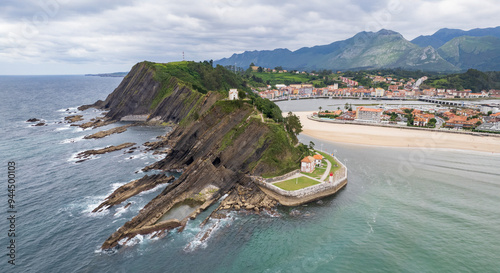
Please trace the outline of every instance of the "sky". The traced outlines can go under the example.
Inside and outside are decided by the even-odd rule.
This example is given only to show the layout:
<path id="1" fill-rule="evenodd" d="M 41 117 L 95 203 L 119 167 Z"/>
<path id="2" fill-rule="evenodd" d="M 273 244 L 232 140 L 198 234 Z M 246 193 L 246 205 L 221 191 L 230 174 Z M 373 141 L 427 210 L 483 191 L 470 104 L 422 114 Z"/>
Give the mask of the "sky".
<path id="1" fill-rule="evenodd" d="M 331 0 L 286 1 L 260 0 L 245 1 L 241 0 L 190 0 L 178 1 L 164 0 L 2 0 L 0 4 L 0 75 L 32 75 L 101 73 L 127 71 L 136 63 L 146 60 L 156 62 L 179 61 L 183 59 L 199 61 L 229 57 L 234 53 L 255 50 L 271 50 L 277 48 L 287 48 L 291 50 L 318 45 L 322 45 L 349 38 L 362 31 L 377 31 L 381 29 L 389 29 L 401 33 L 408 41 L 420 35 L 430 35 L 442 28 L 470 29 L 500 26 L 500 7 L 497 0 Z"/>

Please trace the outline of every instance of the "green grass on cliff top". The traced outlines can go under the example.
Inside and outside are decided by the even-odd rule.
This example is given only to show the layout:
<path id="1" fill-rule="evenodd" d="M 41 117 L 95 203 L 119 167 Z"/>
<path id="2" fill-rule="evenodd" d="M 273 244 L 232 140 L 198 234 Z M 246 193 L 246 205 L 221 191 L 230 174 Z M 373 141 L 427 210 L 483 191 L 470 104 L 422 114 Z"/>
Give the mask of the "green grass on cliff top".
<path id="1" fill-rule="evenodd" d="M 208 62 L 199 62 L 184 61 L 180 62 L 160 63 L 144 62 L 155 71 L 154 79 L 161 84 L 161 88 L 154 99 L 150 109 L 153 109 L 164 99 L 169 96 L 177 85 L 180 87 L 187 87 L 200 93 L 206 94 L 210 91 L 214 91 L 224 93 L 227 97 L 229 89 L 234 88 L 249 91 L 243 79 L 239 76 L 219 65 L 214 67 Z"/>

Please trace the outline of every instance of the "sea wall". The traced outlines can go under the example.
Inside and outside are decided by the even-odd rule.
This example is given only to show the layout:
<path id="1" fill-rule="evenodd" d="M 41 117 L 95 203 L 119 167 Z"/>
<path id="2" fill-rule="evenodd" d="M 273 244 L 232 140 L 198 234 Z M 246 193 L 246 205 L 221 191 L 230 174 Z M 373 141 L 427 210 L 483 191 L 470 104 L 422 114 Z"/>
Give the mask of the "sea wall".
<path id="1" fill-rule="evenodd" d="M 264 179 L 261 181 L 268 183 L 272 183 L 276 181 L 285 180 L 290 177 L 292 176 L 300 173 L 300 169 L 296 170 L 281 176 L 275 177 Z"/>
<path id="2" fill-rule="evenodd" d="M 325 182 L 302 189 L 293 191 L 286 191 L 272 184 L 265 179 L 258 177 L 251 177 L 254 182 L 267 194 L 276 199 L 283 205 L 288 206 L 295 206 L 310 202 L 333 194 L 337 192 L 347 184 L 347 167 L 336 158 L 335 158 L 342 167 L 334 173 L 333 182 Z M 286 178 L 285 179 L 297 173 L 297 171 L 281 176 Z M 278 178 L 272 182 L 280 180 Z"/>

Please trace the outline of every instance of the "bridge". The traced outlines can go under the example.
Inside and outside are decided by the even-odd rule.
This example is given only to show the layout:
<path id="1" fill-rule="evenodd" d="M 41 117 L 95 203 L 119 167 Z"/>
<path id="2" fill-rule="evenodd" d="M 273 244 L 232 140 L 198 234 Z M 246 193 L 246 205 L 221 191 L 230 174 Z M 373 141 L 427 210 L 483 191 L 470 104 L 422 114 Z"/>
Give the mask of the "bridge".
<path id="1" fill-rule="evenodd" d="M 466 103 L 462 101 L 459 102 L 449 101 L 440 100 L 428 98 L 419 98 L 419 101 L 423 101 L 431 103 L 440 104 L 442 105 L 457 106 L 463 107 L 466 106 Z"/>
<path id="2" fill-rule="evenodd" d="M 355 96 L 312 96 L 308 97 L 290 97 L 292 98 L 284 97 L 283 97 L 271 99 L 268 100 L 275 102 L 283 101 L 296 100 L 317 99 L 347 99 L 366 100 L 377 100 L 405 101 L 409 99 L 405 98 L 393 98 L 379 97 L 375 97 L 361 96 L 363 97 Z"/>

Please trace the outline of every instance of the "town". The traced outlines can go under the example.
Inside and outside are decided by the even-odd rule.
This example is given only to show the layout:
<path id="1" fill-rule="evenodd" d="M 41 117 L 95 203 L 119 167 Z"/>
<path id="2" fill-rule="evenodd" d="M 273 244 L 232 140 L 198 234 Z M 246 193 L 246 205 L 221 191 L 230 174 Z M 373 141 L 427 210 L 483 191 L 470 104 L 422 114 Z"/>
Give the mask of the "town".
<path id="1" fill-rule="evenodd" d="M 422 88 L 427 86 L 423 83 L 428 79 L 427 75 L 417 79 L 410 78 L 406 79 L 388 76 L 368 75 L 371 84 L 388 87 L 365 87 L 351 78 L 342 76 L 335 77 L 339 82 L 323 87 L 315 87 L 314 83 L 280 84 L 270 85 L 253 89 L 261 97 L 274 101 L 278 101 L 323 98 L 327 99 L 353 99 L 375 101 L 374 103 L 356 107 L 348 103 L 344 106 L 333 109 L 323 109 L 319 108 L 319 112 L 312 114 L 314 118 L 332 121 L 381 124 L 401 126 L 423 127 L 440 129 L 471 130 L 483 132 L 500 132 L 500 103 L 473 103 L 468 100 L 475 99 L 491 100 L 500 98 L 500 90 L 485 90 L 475 93 L 468 89 L 460 90 L 452 89 Z M 417 104 L 413 105 L 403 104 L 398 106 L 384 102 L 408 101 L 417 100 L 433 103 L 431 104 Z M 270 69 L 266 68 L 261 70 L 278 74 L 288 73 L 307 74 L 305 72 Z M 252 65 L 251 70 L 259 69 Z M 314 77 L 318 74 L 308 73 Z"/>

